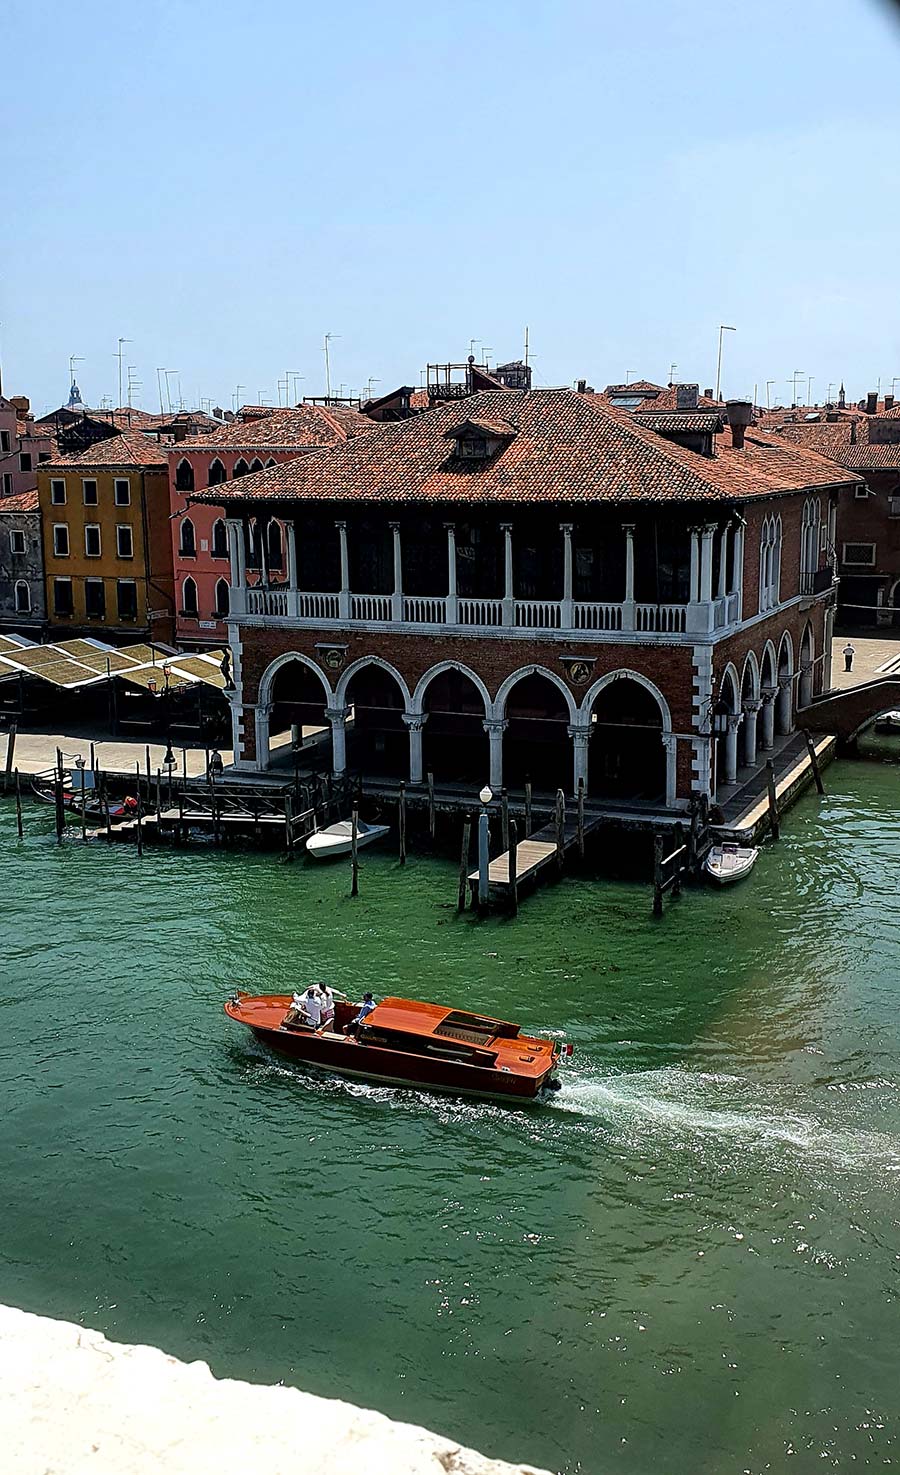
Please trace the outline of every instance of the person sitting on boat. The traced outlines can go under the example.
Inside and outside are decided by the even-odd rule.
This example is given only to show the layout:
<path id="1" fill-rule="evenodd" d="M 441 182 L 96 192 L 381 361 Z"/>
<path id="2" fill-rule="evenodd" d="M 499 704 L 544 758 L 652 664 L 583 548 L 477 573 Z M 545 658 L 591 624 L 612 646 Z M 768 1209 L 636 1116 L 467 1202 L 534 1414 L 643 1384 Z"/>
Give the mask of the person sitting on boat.
<path id="1" fill-rule="evenodd" d="M 344 1029 L 344 1034 L 356 1036 L 361 1025 L 376 1006 L 371 992 L 366 992 L 356 1015 Z"/>
<path id="2" fill-rule="evenodd" d="M 333 1024 L 335 1014 L 334 995 L 327 983 L 319 983 L 317 987 L 319 1000 L 321 1008 L 321 1021 L 323 1025 Z"/>
<path id="3" fill-rule="evenodd" d="M 322 1021 L 322 1007 L 317 985 L 310 985 L 302 999 L 301 1012 L 301 1022 L 306 1024 L 314 1030 L 318 1028 Z"/>

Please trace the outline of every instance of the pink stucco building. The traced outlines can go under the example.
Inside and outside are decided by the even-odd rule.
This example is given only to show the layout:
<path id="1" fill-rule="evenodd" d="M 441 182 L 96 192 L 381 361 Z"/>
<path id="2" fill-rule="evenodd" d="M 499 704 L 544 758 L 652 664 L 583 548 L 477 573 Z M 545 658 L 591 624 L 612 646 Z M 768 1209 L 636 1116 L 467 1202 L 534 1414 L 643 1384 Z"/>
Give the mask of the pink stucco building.
<path id="1" fill-rule="evenodd" d="M 36 490 L 37 484 L 36 470 L 39 463 L 50 459 L 53 449 L 53 442 L 47 427 L 37 424 L 31 415 L 29 400 L 22 395 L 7 399 L 0 394 L 0 496 L 18 495 Z"/>
<path id="2" fill-rule="evenodd" d="M 292 459 L 312 449 L 339 444 L 373 429 L 372 421 L 345 406 L 301 404 L 291 409 L 245 408 L 239 418 L 201 439 L 183 441 L 168 448 L 176 602 L 176 641 L 182 646 L 215 644 L 226 637 L 225 618 L 228 612 L 229 552 L 223 509 L 215 506 L 193 504 L 188 511 L 186 495 Z M 285 577 L 285 541 L 280 523 L 271 521 L 267 548 L 248 548 L 247 565 L 252 583 L 262 578 L 280 583 Z"/>

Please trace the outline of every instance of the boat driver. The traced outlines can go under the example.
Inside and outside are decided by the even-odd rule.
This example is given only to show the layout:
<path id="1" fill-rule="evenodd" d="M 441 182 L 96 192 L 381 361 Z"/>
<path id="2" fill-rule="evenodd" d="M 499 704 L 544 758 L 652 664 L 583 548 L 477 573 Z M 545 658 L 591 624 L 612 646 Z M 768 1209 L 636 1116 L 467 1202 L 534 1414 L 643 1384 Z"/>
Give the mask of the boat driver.
<path id="1" fill-rule="evenodd" d="M 323 1025 L 333 1024 L 335 1014 L 333 990 L 325 983 L 319 983 L 316 988 L 321 1009 L 321 1021 Z"/>
<path id="2" fill-rule="evenodd" d="M 371 992 L 366 992 L 356 1015 L 344 1029 L 344 1034 L 357 1036 L 360 1026 L 376 1006 Z"/>

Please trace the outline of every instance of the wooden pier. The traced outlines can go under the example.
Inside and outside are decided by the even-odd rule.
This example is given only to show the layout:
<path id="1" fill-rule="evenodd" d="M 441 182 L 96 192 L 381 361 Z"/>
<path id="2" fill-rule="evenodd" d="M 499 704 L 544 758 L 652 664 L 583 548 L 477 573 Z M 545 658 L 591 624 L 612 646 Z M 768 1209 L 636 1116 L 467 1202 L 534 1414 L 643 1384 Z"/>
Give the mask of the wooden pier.
<path id="1" fill-rule="evenodd" d="M 536 882 L 541 872 L 553 864 L 560 869 L 566 853 L 580 847 L 581 840 L 605 823 L 603 814 L 585 817 L 581 830 L 577 818 L 566 816 L 563 821 L 561 836 L 555 818 L 538 830 L 519 841 L 515 848 L 515 871 L 511 866 L 513 852 L 512 847 L 489 862 L 488 873 L 489 890 L 497 894 L 499 898 L 509 897 L 513 891 L 512 880 L 514 874 L 516 890 Z M 477 868 L 468 875 L 469 887 L 477 894 L 480 873 Z"/>

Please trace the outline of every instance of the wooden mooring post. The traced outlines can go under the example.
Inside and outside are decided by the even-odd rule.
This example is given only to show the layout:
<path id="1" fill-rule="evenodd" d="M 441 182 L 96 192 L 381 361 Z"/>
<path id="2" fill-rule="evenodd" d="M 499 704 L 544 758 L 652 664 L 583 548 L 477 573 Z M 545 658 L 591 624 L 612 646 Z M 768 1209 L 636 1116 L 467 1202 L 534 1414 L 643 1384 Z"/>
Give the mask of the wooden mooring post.
<path id="1" fill-rule="evenodd" d="M 7 744 L 6 760 L 4 780 L 4 793 L 9 791 L 13 767 L 14 755 L 17 731 L 17 723 L 12 723 L 9 728 Z"/>
<path id="2" fill-rule="evenodd" d="M 62 843 L 64 827 L 63 778 L 63 759 L 61 750 L 57 748 L 57 762 L 54 781 L 55 815 L 57 843 Z"/>
<path id="3" fill-rule="evenodd" d="M 803 734 L 806 744 L 814 780 L 818 794 L 824 797 L 825 791 L 820 769 L 814 740 L 809 730 L 804 729 Z"/>
<path id="4" fill-rule="evenodd" d="M 469 863 L 472 823 L 471 815 L 467 815 L 464 822 L 462 836 L 461 857 L 458 883 L 457 912 L 464 912 L 466 908 L 468 885 Z"/>
<path id="5" fill-rule="evenodd" d="M 434 786 L 434 776 L 433 772 L 427 772 L 428 805 L 429 834 L 432 841 L 435 839 L 436 829 L 435 795 Z"/>
<path id="6" fill-rule="evenodd" d="M 14 774 L 17 830 L 18 838 L 23 839 L 24 835 L 19 771 L 16 767 Z"/>
<path id="7" fill-rule="evenodd" d="M 517 871 L 518 849 L 518 833 L 516 821 L 510 820 L 509 831 L 508 859 L 509 867 L 509 891 L 511 912 L 515 916 L 518 911 L 518 882 Z"/>
<path id="8" fill-rule="evenodd" d="M 284 798 L 285 831 L 286 843 L 286 849 L 287 859 L 289 863 L 293 863 L 294 859 L 294 841 L 293 826 L 292 799 L 290 794 L 286 794 Z"/>
<path id="9" fill-rule="evenodd" d="M 105 818 L 106 834 L 107 843 L 112 843 L 112 829 L 109 802 L 107 777 L 104 773 L 103 780 L 103 809 Z"/>
<path id="10" fill-rule="evenodd" d="M 766 781 L 768 797 L 768 806 L 772 838 L 777 841 L 780 837 L 780 830 L 774 764 L 772 759 L 767 759 L 766 764 Z"/>
<path id="11" fill-rule="evenodd" d="M 93 775 L 94 773 L 95 784 L 96 786 L 96 758 L 95 745 L 92 740 L 90 743 L 90 770 Z"/>
<path id="12" fill-rule="evenodd" d="M 688 858 L 688 847 L 682 825 L 678 824 L 673 829 L 674 846 L 669 853 L 665 855 L 665 837 L 658 833 L 654 838 L 654 882 L 653 917 L 660 918 L 663 914 L 663 899 L 666 891 L 670 889 L 673 899 L 680 897 L 682 889 L 682 875 Z"/>
<path id="13" fill-rule="evenodd" d="M 526 838 L 532 833 L 532 785 L 530 779 L 526 779 L 525 784 L 525 836 Z"/>
<path id="14" fill-rule="evenodd" d="M 658 918 L 663 916 L 663 855 L 664 843 L 662 835 L 655 835 L 654 840 L 654 882 L 653 915 Z"/>
<path id="15" fill-rule="evenodd" d="M 150 750 L 150 744 L 145 745 L 145 757 L 148 805 L 151 800 L 151 790 L 152 780 Z"/>
<path id="16" fill-rule="evenodd" d="M 142 858 L 143 848 L 142 822 L 143 806 L 141 787 L 140 765 L 136 762 L 137 801 L 136 816 L 136 837 L 137 855 Z"/>
<path id="17" fill-rule="evenodd" d="M 353 808 L 351 818 L 351 898 L 358 897 L 359 891 L 358 830 L 358 808 Z"/>
<path id="18" fill-rule="evenodd" d="M 399 839 L 399 863 L 404 866 L 406 862 L 406 788 L 405 783 L 401 781 L 399 788 L 398 819 Z"/>
<path id="19" fill-rule="evenodd" d="M 563 789 L 558 789 L 556 797 L 555 818 L 556 840 L 556 864 L 558 873 L 562 872 L 564 864 L 565 846 L 565 798 Z"/>
<path id="20" fill-rule="evenodd" d="M 577 841 L 579 857 L 583 862 L 585 855 L 585 818 L 584 814 L 585 800 L 585 785 L 583 775 L 578 778 L 577 797 Z"/>
<path id="21" fill-rule="evenodd" d="M 509 801 L 507 789 L 504 785 L 501 789 L 501 830 L 502 850 L 505 852 L 509 850 L 510 844 L 510 830 Z"/>

